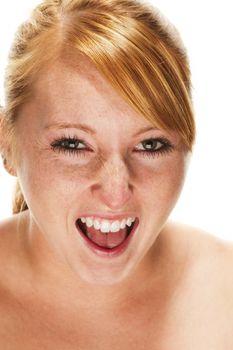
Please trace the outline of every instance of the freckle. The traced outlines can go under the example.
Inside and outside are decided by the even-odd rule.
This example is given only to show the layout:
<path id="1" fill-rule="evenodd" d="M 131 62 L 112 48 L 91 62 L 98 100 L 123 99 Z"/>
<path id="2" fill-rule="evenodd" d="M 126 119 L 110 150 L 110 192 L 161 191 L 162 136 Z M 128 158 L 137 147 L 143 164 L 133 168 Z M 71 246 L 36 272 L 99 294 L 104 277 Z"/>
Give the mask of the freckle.
<path id="1" fill-rule="evenodd" d="M 100 154 L 100 156 L 96 157 L 93 162 L 90 163 L 90 166 L 88 170 L 89 170 L 88 173 L 88 177 L 92 177 L 98 174 L 99 170 L 103 167 L 105 163 L 103 158 Z"/>
<path id="2" fill-rule="evenodd" d="M 104 165 L 104 161 L 103 157 L 99 156 L 95 157 L 92 157 L 94 158 L 85 164 L 78 164 L 78 162 L 75 166 L 74 164 L 67 166 L 62 171 L 62 173 L 66 172 L 66 176 L 68 176 L 71 182 L 72 181 L 78 181 L 76 180 L 85 181 L 90 180 L 97 176 L 99 171 Z"/>

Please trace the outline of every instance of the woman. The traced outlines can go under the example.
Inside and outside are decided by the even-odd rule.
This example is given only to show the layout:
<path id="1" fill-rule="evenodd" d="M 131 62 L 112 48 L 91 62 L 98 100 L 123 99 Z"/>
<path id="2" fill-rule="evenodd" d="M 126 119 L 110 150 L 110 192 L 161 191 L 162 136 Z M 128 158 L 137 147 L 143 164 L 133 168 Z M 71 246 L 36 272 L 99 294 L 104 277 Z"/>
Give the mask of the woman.
<path id="1" fill-rule="evenodd" d="M 233 345 L 232 287 L 233 283 L 231 275 L 232 246 L 204 232 L 168 219 L 181 193 L 195 137 L 195 126 L 192 107 L 190 74 L 186 51 L 175 29 L 163 19 L 156 9 L 140 1 L 92 0 L 46 0 L 34 10 L 30 19 L 20 27 L 10 52 L 5 82 L 6 106 L 1 112 L 1 151 L 5 167 L 18 181 L 12 217 L 1 222 L 0 287 L 0 344 L 3 349 L 153 349 L 231 349 Z"/>

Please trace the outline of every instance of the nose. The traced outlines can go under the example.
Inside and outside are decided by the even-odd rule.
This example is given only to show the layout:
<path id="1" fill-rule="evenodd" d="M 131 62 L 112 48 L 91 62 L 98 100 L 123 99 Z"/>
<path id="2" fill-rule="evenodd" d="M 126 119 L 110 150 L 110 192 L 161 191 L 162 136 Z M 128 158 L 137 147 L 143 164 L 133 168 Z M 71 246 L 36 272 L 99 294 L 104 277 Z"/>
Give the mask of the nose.
<path id="1" fill-rule="evenodd" d="M 95 197 L 97 196 L 100 201 L 113 210 L 122 209 L 129 200 L 131 196 L 132 192 L 132 187 L 129 182 L 130 178 L 129 171 L 128 167 L 125 161 L 119 156 L 114 156 L 110 160 L 102 162 L 101 169 L 98 175 L 98 179 L 96 183 L 92 187 L 92 193 Z"/>

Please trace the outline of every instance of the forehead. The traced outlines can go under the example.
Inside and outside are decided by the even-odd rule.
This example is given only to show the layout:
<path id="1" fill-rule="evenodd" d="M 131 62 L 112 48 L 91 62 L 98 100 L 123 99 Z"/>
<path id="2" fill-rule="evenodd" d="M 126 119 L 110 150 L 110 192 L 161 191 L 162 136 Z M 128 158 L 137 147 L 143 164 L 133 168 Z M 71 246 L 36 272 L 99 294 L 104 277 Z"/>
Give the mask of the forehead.
<path id="1" fill-rule="evenodd" d="M 88 57 L 80 54 L 74 58 L 71 54 L 58 61 L 43 71 L 35 82 L 33 88 L 33 100 L 37 109 L 40 109 L 40 115 L 53 116 L 64 118 L 65 117 L 69 118 L 77 116 L 81 113 L 86 120 L 90 116 L 102 116 L 110 113 L 119 117 L 124 115 L 124 121 L 128 117 L 135 126 L 149 126 L 152 124 L 141 116 L 134 110 L 127 103 L 114 89 L 111 85 L 97 69 Z"/>
<path id="2" fill-rule="evenodd" d="M 112 96 L 114 92 L 107 81 L 98 71 L 89 58 L 81 55 L 78 55 L 74 61 L 71 57 L 62 59 L 59 60 L 43 70 L 33 85 L 34 95 L 36 97 L 50 98 L 51 100 L 58 95 L 63 95 L 62 99 L 64 99 L 70 95 L 69 97 L 82 95 L 86 96 L 88 90 L 96 91 L 102 94 L 106 94 L 110 92 Z"/>

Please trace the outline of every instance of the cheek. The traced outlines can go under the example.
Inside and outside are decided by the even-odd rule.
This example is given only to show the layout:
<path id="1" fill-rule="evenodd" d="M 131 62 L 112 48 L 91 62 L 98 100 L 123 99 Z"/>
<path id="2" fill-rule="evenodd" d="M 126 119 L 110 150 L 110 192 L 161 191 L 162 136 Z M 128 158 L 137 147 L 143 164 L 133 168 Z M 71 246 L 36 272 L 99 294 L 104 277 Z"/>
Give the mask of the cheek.
<path id="1" fill-rule="evenodd" d="M 21 163 L 19 174 L 20 181 L 25 194 L 25 198 L 29 205 L 36 202 L 41 203 L 47 207 L 56 205 L 56 209 L 58 209 L 58 203 L 63 204 L 60 206 L 64 209 L 69 206 L 75 201 L 76 203 L 78 197 L 88 186 L 93 175 L 97 170 L 96 164 L 87 164 L 83 165 L 81 164 L 62 161 L 55 156 L 54 158 L 50 156 L 42 156 L 38 151 L 38 154 L 27 154 Z M 33 162 L 35 158 L 37 162 Z"/>
<path id="2" fill-rule="evenodd" d="M 141 188 L 143 192 L 143 196 L 144 206 L 147 210 L 151 210 L 156 213 L 161 213 L 161 215 L 168 213 L 172 210 L 178 199 L 182 189 L 184 182 L 186 169 L 185 164 L 185 160 L 183 156 L 178 154 L 166 161 L 162 162 L 155 167 L 148 168 L 141 172 L 140 176 L 142 180 L 141 181 Z"/>

